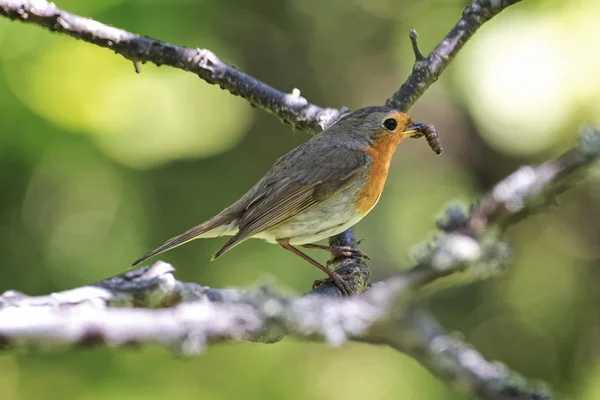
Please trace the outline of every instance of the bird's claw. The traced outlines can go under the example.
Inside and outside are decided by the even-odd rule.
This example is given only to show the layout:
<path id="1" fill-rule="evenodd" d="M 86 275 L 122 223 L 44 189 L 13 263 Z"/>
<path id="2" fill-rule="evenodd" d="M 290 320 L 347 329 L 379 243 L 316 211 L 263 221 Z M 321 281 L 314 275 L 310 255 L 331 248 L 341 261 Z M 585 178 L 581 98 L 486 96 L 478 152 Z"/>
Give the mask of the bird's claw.
<path id="1" fill-rule="evenodd" d="M 336 271 L 331 271 L 330 277 L 314 281 L 313 286 L 313 290 L 325 284 L 329 283 L 333 283 L 337 286 L 341 293 L 343 297 L 348 296 L 355 294 L 354 289 L 344 280 L 360 274 L 357 271 L 343 275 L 339 275 Z"/>

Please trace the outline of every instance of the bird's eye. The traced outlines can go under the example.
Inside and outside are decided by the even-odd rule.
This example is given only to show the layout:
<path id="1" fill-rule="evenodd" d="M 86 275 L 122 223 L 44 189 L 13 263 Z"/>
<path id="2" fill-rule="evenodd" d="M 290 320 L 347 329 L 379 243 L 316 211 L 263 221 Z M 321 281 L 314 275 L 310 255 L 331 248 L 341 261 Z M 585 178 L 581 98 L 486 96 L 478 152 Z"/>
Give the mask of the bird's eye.
<path id="1" fill-rule="evenodd" d="M 386 129 L 390 131 L 394 131 L 397 127 L 397 121 L 393 118 L 389 118 L 385 120 L 384 119 L 383 125 Z"/>

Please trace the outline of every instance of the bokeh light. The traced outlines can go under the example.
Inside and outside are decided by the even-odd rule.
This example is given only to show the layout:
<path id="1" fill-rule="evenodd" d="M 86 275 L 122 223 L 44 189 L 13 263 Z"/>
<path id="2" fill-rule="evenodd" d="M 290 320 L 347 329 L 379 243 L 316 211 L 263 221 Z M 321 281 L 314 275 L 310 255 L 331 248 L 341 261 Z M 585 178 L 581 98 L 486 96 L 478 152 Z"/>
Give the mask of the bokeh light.
<path id="1" fill-rule="evenodd" d="M 573 110 L 568 79 L 569 65 L 563 50 L 568 41 L 556 27 L 556 21 L 531 16 L 514 18 L 510 26 L 493 25 L 498 32 L 484 29 L 461 60 L 464 67 L 461 71 L 461 86 L 477 124 L 484 133 L 483 137 L 497 148 L 514 153 L 534 153 L 545 149 L 556 143 Z"/>
<path id="2" fill-rule="evenodd" d="M 224 96 L 221 89 L 202 82 L 191 74 L 183 74 L 179 71 L 147 65 L 142 66 L 142 74 L 131 74 L 134 65 L 120 57 L 110 57 L 105 50 L 80 42 L 64 39 L 47 49 L 34 61 L 15 62 L 7 68 L 8 81 L 17 96 L 36 113 L 65 129 L 90 134 L 100 149 L 120 163 L 130 166 L 148 168 L 176 159 L 191 157 L 207 157 L 222 152 L 238 143 L 252 121 L 251 108 L 242 100 L 233 96 Z M 221 110 L 218 115 L 213 112 L 214 108 Z"/>
<path id="3" fill-rule="evenodd" d="M 593 45 L 591 39 L 599 33 L 596 15 L 592 11 L 598 5 L 592 6 L 588 1 L 544 13 L 537 10 L 524 13 L 509 11 L 511 22 L 504 24 L 492 24 L 481 29 L 457 60 L 457 86 L 461 91 L 484 140 L 499 150 L 514 154 L 526 155 L 544 151 L 563 141 L 565 134 L 572 137 L 583 119 L 599 122 L 597 107 L 600 102 L 600 81 L 598 74 L 592 73 L 600 61 L 600 55 L 596 52 L 583 50 Z"/>

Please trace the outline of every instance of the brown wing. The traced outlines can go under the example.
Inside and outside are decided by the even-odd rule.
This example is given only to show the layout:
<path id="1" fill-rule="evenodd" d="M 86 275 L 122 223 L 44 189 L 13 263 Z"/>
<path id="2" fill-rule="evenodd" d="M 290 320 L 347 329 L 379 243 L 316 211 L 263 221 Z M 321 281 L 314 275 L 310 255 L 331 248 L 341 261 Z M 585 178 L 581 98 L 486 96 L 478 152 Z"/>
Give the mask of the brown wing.
<path id="1" fill-rule="evenodd" d="M 340 191 L 348 187 L 360 177 L 367 165 L 366 153 L 340 145 L 330 145 L 318 150 L 304 149 L 300 146 L 277 161 L 273 168 L 257 186 L 256 197 L 250 201 L 247 209 L 239 220 L 239 231 L 212 257 L 214 259 L 243 241 L 260 232 L 267 230 L 304 211 L 328 199 Z"/>

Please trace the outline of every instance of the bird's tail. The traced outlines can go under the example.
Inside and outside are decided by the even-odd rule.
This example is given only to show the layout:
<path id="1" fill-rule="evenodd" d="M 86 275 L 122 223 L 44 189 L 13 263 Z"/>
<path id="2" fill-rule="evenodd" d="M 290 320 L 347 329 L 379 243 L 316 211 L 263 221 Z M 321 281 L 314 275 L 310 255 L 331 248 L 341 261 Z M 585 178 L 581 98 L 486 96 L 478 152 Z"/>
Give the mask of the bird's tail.
<path id="1" fill-rule="evenodd" d="M 233 228 L 232 224 L 236 218 L 229 213 L 224 212 L 219 214 L 207 221 L 194 227 L 180 235 L 172 238 L 159 247 L 146 254 L 132 264 L 134 266 L 156 255 L 167 251 L 184 244 L 192 240 L 203 237 L 217 237 L 228 233 Z"/>

